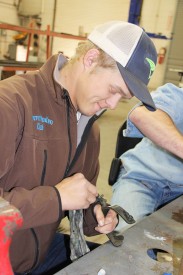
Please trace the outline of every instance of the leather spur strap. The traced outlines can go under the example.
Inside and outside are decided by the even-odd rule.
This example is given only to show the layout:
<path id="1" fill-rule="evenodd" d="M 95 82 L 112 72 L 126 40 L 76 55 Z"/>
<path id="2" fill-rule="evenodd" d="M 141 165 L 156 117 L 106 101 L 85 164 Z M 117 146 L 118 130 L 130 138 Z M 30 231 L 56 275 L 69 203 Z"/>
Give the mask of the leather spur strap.
<path id="1" fill-rule="evenodd" d="M 108 204 L 107 203 L 106 199 L 104 199 L 103 195 L 98 195 L 97 200 L 98 203 L 102 206 L 102 210 L 105 216 L 106 216 L 109 210 L 111 209 L 117 213 L 126 223 L 131 224 L 135 223 L 135 221 L 132 215 L 129 214 L 126 210 L 121 207 L 117 205 L 114 205 L 112 206 Z M 107 234 L 107 236 L 112 244 L 116 247 L 121 246 L 124 238 L 123 235 L 119 235 L 114 231 L 112 232 Z"/>

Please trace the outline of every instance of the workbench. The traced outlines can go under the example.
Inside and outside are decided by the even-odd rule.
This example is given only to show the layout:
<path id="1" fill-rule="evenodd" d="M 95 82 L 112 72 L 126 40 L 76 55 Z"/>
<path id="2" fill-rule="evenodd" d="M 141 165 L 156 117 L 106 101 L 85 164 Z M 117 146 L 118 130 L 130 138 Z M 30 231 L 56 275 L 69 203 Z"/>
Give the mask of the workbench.
<path id="1" fill-rule="evenodd" d="M 155 274 L 162 275 L 164 274 L 183 275 L 183 195 L 137 223 L 123 233 L 124 239 L 123 243 L 121 247 L 114 247 L 109 241 L 89 253 L 57 273 L 55 275 L 97 275 L 100 269 L 104 269 L 107 275 L 148 275 Z M 154 260 L 147 253 L 154 251 L 156 255 Z"/>

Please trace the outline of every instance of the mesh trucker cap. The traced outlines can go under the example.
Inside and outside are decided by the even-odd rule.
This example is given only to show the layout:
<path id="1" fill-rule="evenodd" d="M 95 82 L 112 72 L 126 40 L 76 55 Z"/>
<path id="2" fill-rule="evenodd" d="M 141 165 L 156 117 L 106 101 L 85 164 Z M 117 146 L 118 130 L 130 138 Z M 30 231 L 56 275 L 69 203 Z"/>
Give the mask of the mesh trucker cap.
<path id="1" fill-rule="evenodd" d="M 90 34 L 87 38 L 91 41 L 105 52 L 115 60 L 117 64 L 119 70 L 128 88 L 134 96 L 136 96 L 148 109 L 152 111 L 156 110 L 155 105 L 147 88 L 147 85 L 154 71 L 157 58 L 157 53 L 154 45 L 151 40 L 145 32 L 138 26 L 127 22 L 119 21 L 111 21 L 104 24 L 97 26 Z"/>

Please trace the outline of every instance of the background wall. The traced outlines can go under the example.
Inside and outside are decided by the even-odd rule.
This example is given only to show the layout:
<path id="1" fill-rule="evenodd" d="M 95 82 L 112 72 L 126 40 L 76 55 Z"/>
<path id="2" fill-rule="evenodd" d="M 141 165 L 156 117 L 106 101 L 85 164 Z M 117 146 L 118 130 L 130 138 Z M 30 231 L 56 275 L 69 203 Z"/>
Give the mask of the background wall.
<path id="1" fill-rule="evenodd" d="M 73 1 L 71 0 L 57 0 L 56 19 L 54 29 L 55 31 L 75 34 L 79 34 L 79 29 L 82 25 L 85 33 L 90 33 L 94 26 L 109 20 L 121 20 L 128 21 L 129 10 L 130 4 L 130 0 L 99 0 L 88 1 L 78 0 Z M 177 3 L 177 0 L 144 0 L 141 13 L 140 24 L 145 30 L 146 32 L 165 35 L 167 38 L 171 38 Z M 161 48 L 166 48 L 167 53 L 164 61 L 161 65 L 157 65 L 155 72 L 149 84 L 149 88 L 153 89 L 163 84 L 164 76 L 166 65 L 167 56 L 171 40 L 169 39 L 152 39 L 159 53 Z M 74 50 L 78 42 L 69 40 L 56 38 L 53 44 L 53 52 L 63 51 L 66 55 L 71 56 L 74 52 Z"/>
<path id="2" fill-rule="evenodd" d="M 153 0 L 155 1 L 148 0 L 144 0 L 142 8 L 142 14 L 140 24 L 147 32 L 163 35 L 170 39 L 162 39 L 152 38 L 155 45 L 158 53 L 160 53 L 161 49 L 164 48 L 166 49 L 166 54 L 164 62 L 161 64 L 157 64 L 156 69 L 149 84 L 150 88 L 154 88 L 163 84 L 164 77 L 169 49 L 171 41 L 173 26 L 175 18 L 175 14 L 177 5 L 177 0 Z"/>
<path id="3" fill-rule="evenodd" d="M 50 25 L 51 29 L 57 32 L 62 32 L 77 35 L 81 34 L 86 35 L 97 25 L 109 20 L 121 20 L 128 21 L 129 9 L 131 1 L 129 0 L 99 0 L 88 1 L 84 0 L 31 0 L 33 1 L 25 0 L 20 1 L 12 0 L 4 0 L 5 4 L 0 0 L 0 21 L 17 25 L 20 25 L 20 17 L 18 17 L 15 5 L 22 2 L 22 6 L 19 5 L 19 14 L 23 9 L 23 4 L 26 8 L 26 12 L 33 10 L 36 10 L 37 16 L 41 18 L 41 29 L 45 29 L 48 24 Z M 177 4 L 178 0 L 143 0 L 143 4 L 141 13 L 140 24 L 148 33 L 162 34 L 169 39 L 158 39 L 152 38 L 158 52 L 160 52 L 161 48 L 166 48 L 167 53 L 164 61 L 162 64 L 158 64 L 154 74 L 149 84 L 149 88 L 152 90 L 163 83 L 166 66 L 167 57 L 171 41 L 172 32 Z M 54 38 L 52 42 L 52 52 L 53 54 L 61 51 L 69 57 L 74 54 L 74 50 L 78 43 L 78 40 Z M 45 53 L 46 49 L 46 37 L 42 36 L 39 39 L 39 47 L 40 45 L 38 60 L 44 62 L 46 57 Z M 2 57 L 7 45 L 11 38 L 12 34 L 8 31 L 8 35 L 0 36 L 1 41 L 0 52 L 0 59 Z"/>
<path id="4" fill-rule="evenodd" d="M 18 16 L 16 7 L 13 0 L 3 0 L 5 1 L 0 1 L 0 22 L 12 24 L 17 25 L 21 24 Z M 8 46 L 11 42 L 12 44 L 12 38 L 14 34 L 15 36 L 15 32 L 11 31 L 1 30 L 0 28 L 0 59 L 3 59 L 3 55 L 7 52 Z"/>
<path id="5" fill-rule="evenodd" d="M 165 76 L 164 80 L 166 83 L 169 82 L 174 83 L 175 85 L 179 84 L 179 87 L 183 87 L 183 33 L 182 29 L 183 23 L 183 0 L 178 0 L 177 10 L 174 23 L 173 32 L 173 40 L 172 38 L 171 44 L 169 48 L 169 52 L 167 58 Z"/>
<path id="6" fill-rule="evenodd" d="M 95 25 L 97 25 L 110 20 L 121 20 L 128 21 L 128 14 L 130 2 L 129 0 L 112 0 L 114 1 L 108 0 L 99 0 L 101 1 L 95 0 L 91 1 L 75 0 L 76 1 L 68 0 L 57 0 L 57 8 L 55 26 L 55 31 L 76 34 L 74 35 L 78 35 L 81 27 L 83 34 L 87 34 L 91 32 Z M 61 47 L 66 55 L 70 56 L 74 54 L 74 49 L 78 42 L 76 41 L 71 41 L 64 39 L 54 39 L 53 52 L 56 52 Z"/>

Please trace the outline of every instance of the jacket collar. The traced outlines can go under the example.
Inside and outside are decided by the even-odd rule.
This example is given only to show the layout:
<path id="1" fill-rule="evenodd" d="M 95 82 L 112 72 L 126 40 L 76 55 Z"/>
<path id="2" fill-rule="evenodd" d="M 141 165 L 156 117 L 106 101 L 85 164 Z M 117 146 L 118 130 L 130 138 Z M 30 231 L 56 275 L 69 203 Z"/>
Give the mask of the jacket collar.
<path id="1" fill-rule="evenodd" d="M 67 62 L 67 60 L 62 54 L 58 54 L 50 57 L 39 70 L 42 77 L 47 87 L 50 91 L 57 102 L 59 103 L 61 99 L 64 92 L 63 89 L 58 80 L 59 72 L 59 71 L 63 65 Z"/>
<path id="2" fill-rule="evenodd" d="M 60 71 L 63 66 L 67 61 L 67 59 L 61 54 L 59 54 L 56 62 L 53 74 L 54 79 L 61 87 L 61 84 L 59 82 Z"/>

